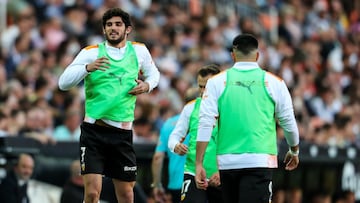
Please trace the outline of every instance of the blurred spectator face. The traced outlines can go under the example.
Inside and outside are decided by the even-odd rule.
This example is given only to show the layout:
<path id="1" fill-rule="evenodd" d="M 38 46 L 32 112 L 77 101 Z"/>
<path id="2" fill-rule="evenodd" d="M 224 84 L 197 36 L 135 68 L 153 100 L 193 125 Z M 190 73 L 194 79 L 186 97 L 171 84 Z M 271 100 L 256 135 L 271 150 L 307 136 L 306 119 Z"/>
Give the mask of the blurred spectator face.
<path id="1" fill-rule="evenodd" d="M 66 37 L 66 33 L 62 30 L 62 21 L 60 18 L 54 17 L 49 20 L 45 22 L 44 22 L 42 27 L 44 36 L 46 49 L 50 51 L 56 51 L 59 45 L 64 41 Z"/>
<path id="2" fill-rule="evenodd" d="M 20 11 L 17 17 L 17 23 L 20 30 L 20 33 L 25 33 L 31 30 L 36 24 L 36 19 L 34 15 L 34 11 L 32 7 L 33 6 L 28 5 Z"/>
<path id="3" fill-rule="evenodd" d="M 119 5 L 119 1 L 117 0 L 104 0 L 104 5 L 105 5 L 110 8 L 111 7 L 118 7 Z"/>
<path id="4" fill-rule="evenodd" d="M 0 111 L 0 132 L 3 131 L 7 131 L 7 128 L 9 124 L 8 119 L 8 118 L 4 113 Z"/>
<path id="5" fill-rule="evenodd" d="M 81 116 L 80 112 L 75 110 L 72 110 L 68 112 L 66 116 L 65 124 L 70 131 L 74 131 L 80 126 L 81 120 Z"/>
<path id="6" fill-rule="evenodd" d="M 325 104 L 330 105 L 331 105 L 334 99 L 335 99 L 335 95 L 334 94 L 331 90 L 328 90 L 322 94 L 321 95 L 322 98 Z"/>
<path id="7" fill-rule="evenodd" d="M 77 7 L 78 8 L 73 8 L 68 11 L 65 15 L 65 23 L 64 25 L 67 31 L 73 34 L 78 35 L 83 35 L 86 30 L 86 28 L 87 14 L 85 10 Z"/>
<path id="8" fill-rule="evenodd" d="M 20 100 L 20 99 L 24 98 L 25 94 L 24 89 L 22 85 L 18 80 L 14 79 L 8 82 L 9 91 L 14 95 Z"/>
<path id="9" fill-rule="evenodd" d="M 188 76 L 183 75 L 181 76 L 176 80 L 175 84 L 175 88 L 176 90 L 182 97 L 183 98 L 187 89 L 189 89 L 191 86 L 191 82 L 189 78 L 186 77 Z"/>
<path id="10" fill-rule="evenodd" d="M 18 39 L 15 43 L 16 50 L 20 53 L 22 53 L 26 52 L 30 49 L 31 43 L 31 37 L 29 33 L 24 33 L 26 34 L 21 34 Z"/>
<path id="11" fill-rule="evenodd" d="M 34 109 L 30 109 L 27 114 L 26 126 L 30 129 L 33 130 L 42 130 L 44 126 L 43 123 L 44 123 L 43 121 L 45 117 L 45 115 L 43 111 L 41 109 L 37 108 L 32 108 Z"/>
<path id="12" fill-rule="evenodd" d="M 3 87 L 3 84 L 4 86 L 7 80 L 6 79 L 6 70 L 4 65 L 2 65 L 4 64 L 0 62 L 0 86 Z"/>
<path id="13" fill-rule="evenodd" d="M 18 133 L 20 129 L 21 129 L 25 126 L 26 120 L 26 115 L 24 111 L 17 111 L 16 113 L 12 114 L 11 119 L 11 124 L 12 132 L 10 133 L 16 134 Z"/>
<path id="14" fill-rule="evenodd" d="M 145 118 L 139 118 L 134 124 L 134 130 L 137 135 L 143 137 L 150 137 L 151 135 L 151 128 L 152 128 L 151 124 L 149 120 Z"/>
<path id="15" fill-rule="evenodd" d="M 19 158 L 18 164 L 15 167 L 15 172 L 19 179 L 19 180 L 23 180 L 26 181 L 30 179 L 32 175 L 34 167 L 34 162 L 33 158 L 29 155 L 25 154 L 21 154 Z"/>
<path id="16" fill-rule="evenodd" d="M 20 108 L 19 107 L 19 103 L 18 99 L 14 94 L 10 93 L 6 101 L 5 105 L 7 109 L 5 110 L 10 111 L 16 109 Z"/>

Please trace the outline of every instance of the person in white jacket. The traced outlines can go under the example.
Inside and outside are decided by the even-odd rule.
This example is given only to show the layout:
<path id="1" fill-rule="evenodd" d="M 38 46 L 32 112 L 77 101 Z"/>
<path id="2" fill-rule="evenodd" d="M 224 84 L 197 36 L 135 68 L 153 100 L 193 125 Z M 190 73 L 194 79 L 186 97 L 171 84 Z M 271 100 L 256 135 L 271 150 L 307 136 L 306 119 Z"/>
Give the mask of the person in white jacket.
<path id="1" fill-rule="evenodd" d="M 80 146 L 81 173 L 84 179 L 85 192 L 84 197 L 86 203 L 98 203 L 101 191 L 102 177 L 104 175 L 112 179 L 115 189 L 117 200 L 122 203 L 132 203 L 134 199 L 133 189 L 135 184 L 137 171 L 136 157 L 133 146 L 133 133 L 132 129 L 136 100 L 136 95 L 149 92 L 158 85 L 160 74 L 152 59 L 149 51 L 144 44 L 127 40 L 127 36 L 131 32 L 132 28 L 129 14 L 118 8 L 111 8 L 104 13 L 102 21 L 103 31 L 106 40 L 98 44 L 89 46 L 81 50 L 74 60 L 65 70 L 59 78 L 59 88 L 66 91 L 84 79 L 85 93 L 85 116 L 84 121 L 81 125 Z M 144 80 L 137 77 L 143 75 Z"/>
<path id="2" fill-rule="evenodd" d="M 195 169 L 196 147 L 196 142 L 199 114 L 199 109 L 201 101 L 201 95 L 203 94 L 207 80 L 220 72 L 218 65 L 210 64 L 199 69 L 197 76 L 197 80 L 200 92 L 200 96 L 194 100 L 187 103 L 181 112 L 180 117 L 176 125 L 169 138 L 168 146 L 171 151 L 181 155 L 186 155 L 186 159 L 184 169 L 184 178 L 181 193 L 181 203 L 203 203 L 207 202 L 212 203 L 216 203 L 223 202 L 220 187 L 219 173 L 218 171 L 216 159 L 216 130 L 214 130 L 214 135 L 211 140 L 207 149 L 204 163 L 207 174 L 207 178 L 211 187 L 209 187 L 206 191 L 198 189 L 195 182 Z M 183 142 L 185 137 L 189 137 L 189 143 L 188 145 Z"/>
<path id="3" fill-rule="evenodd" d="M 198 188 L 203 189 L 208 187 L 207 175 L 203 165 L 205 151 L 211 138 L 214 124 L 218 123 L 217 152 L 217 158 L 221 180 L 224 203 L 244 202 L 259 203 L 271 202 L 272 186 L 272 170 L 278 167 L 276 125 L 277 121 L 284 131 L 285 137 L 289 146 L 289 150 L 285 157 L 286 170 L 294 170 L 299 164 L 299 133 L 292 105 L 292 100 L 285 82 L 280 78 L 260 68 L 257 62 L 259 55 L 257 38 L 249 34 L 242 34 L 233 39 L 232 57 L 235 63 L 232 67 L 209 79 L 201 103 L 199 117 L 199 126 L 197 139 L 196 172 L 196 183 Z"/>

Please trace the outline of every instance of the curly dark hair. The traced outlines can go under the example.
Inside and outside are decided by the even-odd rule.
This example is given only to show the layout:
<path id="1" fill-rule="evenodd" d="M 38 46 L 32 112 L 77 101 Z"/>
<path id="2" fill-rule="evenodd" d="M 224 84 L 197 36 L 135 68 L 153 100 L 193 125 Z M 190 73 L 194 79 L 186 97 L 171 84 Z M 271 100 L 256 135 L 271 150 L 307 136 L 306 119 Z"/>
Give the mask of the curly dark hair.
<path id="1" fill-rule="evenodd" d="M 121 17 L 123 22 L 124 22 L 126 28 L 127 27 L 132 26 L 131 24 L 130 15 L 126 12 L 119 8 L 111 8 L 105 12 L 103 16 L 102 21 L 103 28 L 105 28 L 106 22 L 111 18 L 116 16 Z"/>

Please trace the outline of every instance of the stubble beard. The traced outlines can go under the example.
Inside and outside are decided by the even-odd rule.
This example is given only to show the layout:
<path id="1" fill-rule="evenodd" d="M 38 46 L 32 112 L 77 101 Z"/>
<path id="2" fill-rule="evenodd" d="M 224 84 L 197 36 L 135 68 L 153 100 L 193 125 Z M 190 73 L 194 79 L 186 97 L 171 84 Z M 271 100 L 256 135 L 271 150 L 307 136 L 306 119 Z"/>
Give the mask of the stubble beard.
<path id="1" fill-rule="evenodd" d="M 115 46 L 122 42 L 125 38 L 125 34 L 124 32 L 121 36 L 120 34 L 120 37 L 116 39 L 111 39 L 108 35 L 104 36 L 106 37 L 106 39 L 110 45 Z"/>

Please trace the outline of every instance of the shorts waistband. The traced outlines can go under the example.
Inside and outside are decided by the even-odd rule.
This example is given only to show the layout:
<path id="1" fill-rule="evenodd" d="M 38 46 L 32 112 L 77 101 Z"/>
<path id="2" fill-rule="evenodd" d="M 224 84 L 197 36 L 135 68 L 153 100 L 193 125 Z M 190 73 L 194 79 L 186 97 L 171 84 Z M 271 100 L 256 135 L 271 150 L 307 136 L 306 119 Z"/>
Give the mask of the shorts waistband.
<path id="1" fill-rule="evenodd" d="M 94 119 L 86 117 L 85 117 L 84 121 L 88 123 L 95 124 L 100 126 L 116 128 L 127 130 L 132 130 L 132 122 L 121 122 L 111 121 L 100 119 Z"/>

